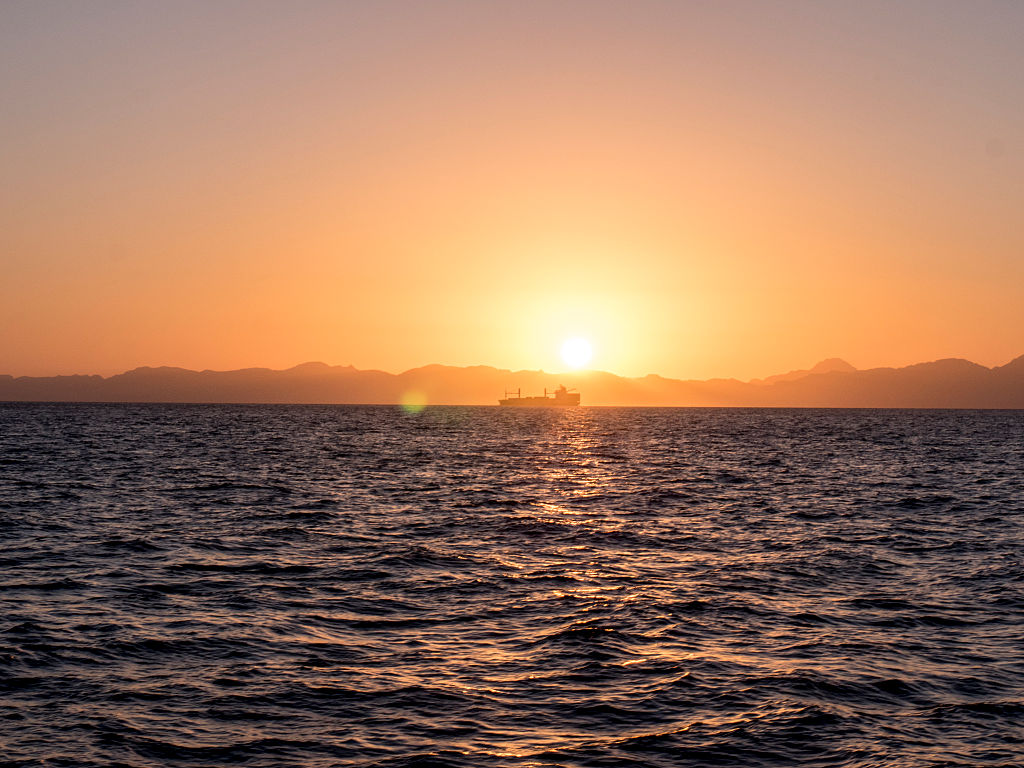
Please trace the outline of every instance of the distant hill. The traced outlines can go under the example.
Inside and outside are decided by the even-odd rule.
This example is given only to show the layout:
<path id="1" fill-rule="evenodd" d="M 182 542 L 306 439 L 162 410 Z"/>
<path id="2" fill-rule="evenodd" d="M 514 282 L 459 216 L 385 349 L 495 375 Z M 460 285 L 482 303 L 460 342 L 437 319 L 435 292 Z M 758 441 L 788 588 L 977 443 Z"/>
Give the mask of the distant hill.
<path id="1" fill-rule="evenodd" d="M 409 396 L 433 404 L 495 405 L 506 389 L 537 395 L 560 384 L 580 390 L 584 405 L 633 406 L 714 406 L 1024 408 L 1024 359 L 1024 355 L 1003 366 L 990 369 L 963 359 L 947 359 L 904 367 L 857 370 L 840 359 L 825 360 L 811 368 L 747 382 L 731 379 L 679 380 L 653 375 L 631 379 L 600 371 L 558 374 L 535 371 L 513 371 L 484 366 L 462 367 L 431 365 L 396 374 L 309 362 L 286 370 L 253 368 L 231 371 L 194 371 L 178 368 L 141 368 L 105 378 L 93 375 L 22 377 L 0 376 L 0 401 L 290 403 L 341 403 L 394 404 Z"/>
<path id="2" fill-rule="evenodd" d="M 756 384 L 772 384 L 785 381 L 794 381 L 808 375 L 815 374 L 838 372 L 852 372 L 858 370 L 842 359 L 836 358 L 830 358 L 818 363 L 808 370 L 798 370 L 772 376 L 762 379 L 755 379 L 750 382 Z"/>

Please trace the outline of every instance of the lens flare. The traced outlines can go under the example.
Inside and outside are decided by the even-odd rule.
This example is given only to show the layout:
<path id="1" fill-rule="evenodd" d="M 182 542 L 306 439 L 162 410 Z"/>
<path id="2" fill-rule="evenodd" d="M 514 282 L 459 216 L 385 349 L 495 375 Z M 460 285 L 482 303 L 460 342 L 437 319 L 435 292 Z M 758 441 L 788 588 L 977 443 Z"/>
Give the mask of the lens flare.
<path id="1" fill-rule="evenodd" d="M 416 390 L 410 390 L 402 394 L 400 405 L 403 412 L 409 415 L 416 415 L 423 411 L 427 404 L 427 397 L 423 392 Z"/>

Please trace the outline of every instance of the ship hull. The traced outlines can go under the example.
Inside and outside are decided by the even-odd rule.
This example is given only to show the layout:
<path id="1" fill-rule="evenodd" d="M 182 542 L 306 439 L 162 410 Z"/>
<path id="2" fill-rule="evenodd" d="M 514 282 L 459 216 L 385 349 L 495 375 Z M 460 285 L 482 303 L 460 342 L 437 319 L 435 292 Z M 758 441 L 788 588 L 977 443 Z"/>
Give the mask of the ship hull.
<path id="1" fill-rule="evenodd" d="M 579 406 L 579 396 L 560 399 L 544 397 L 528 397 L 500 399 L 498 403 L 502 406 L 513 407 L 542 407 L 551 408 L 574 407 Z"/>

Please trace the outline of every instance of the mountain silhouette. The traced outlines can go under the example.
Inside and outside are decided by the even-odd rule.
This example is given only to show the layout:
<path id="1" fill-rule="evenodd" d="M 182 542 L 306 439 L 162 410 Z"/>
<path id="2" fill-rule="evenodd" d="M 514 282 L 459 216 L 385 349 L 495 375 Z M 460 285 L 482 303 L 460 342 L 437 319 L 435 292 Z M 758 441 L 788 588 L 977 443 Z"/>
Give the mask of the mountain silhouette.
<path id="1" fill-rule="evenodd" d="M 283 370 L 252 368 L 229 371 L 196 371 L 171 367 L 142 367 L 113 376 L 81 375 L 45 377 L 0 376 L 0 401 L 393 404 L 410 395 L 429 404 L 495 405 L 506 390 L 520 390 L 525 394 L 538 394 L 562 384 L 581 391 L 583 405 L 624 406 L 863 407 L 930 408 L 1024 408 L 1024 355 L 992 369 L 961 359 L 945 359 L 898 368 L 857 369 L 836 357 L 821 362 L 811 368 L 744 382 L 734 379 L 676 380 L 654 374 L 632 379 L 601 371 L 554 374 L 530 370 L 513 371 L 484 366 L 458 367 L 432 364 L 398 374 L 311 362 Z"/>
<path id="2" fill-rule="evenodd" d="M 751 380 L 753 384 L 771 384 L 786 381 L 794 381 L 808 375 L 835 372 L 852 372 L 858 370 L 845 361 L 839 358 L 829 358 L 818 363 L 808 370 L 797 370 L 760 379 Z"/>

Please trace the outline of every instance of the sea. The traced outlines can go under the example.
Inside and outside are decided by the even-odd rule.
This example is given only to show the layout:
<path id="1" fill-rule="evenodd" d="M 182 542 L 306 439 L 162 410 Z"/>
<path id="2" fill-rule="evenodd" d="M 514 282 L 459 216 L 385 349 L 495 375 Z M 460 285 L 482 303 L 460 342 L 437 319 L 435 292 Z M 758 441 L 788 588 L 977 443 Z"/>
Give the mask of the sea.
<path id="1" fill-rule="evenodd" d="M 416 413 L 385 406 L 0 404 L 0 766 L 195 766 L 424 768 L 710 766 L 1024 766 L 1024 411 L 428 407 Z"/>

